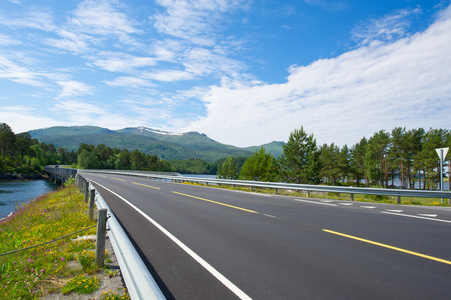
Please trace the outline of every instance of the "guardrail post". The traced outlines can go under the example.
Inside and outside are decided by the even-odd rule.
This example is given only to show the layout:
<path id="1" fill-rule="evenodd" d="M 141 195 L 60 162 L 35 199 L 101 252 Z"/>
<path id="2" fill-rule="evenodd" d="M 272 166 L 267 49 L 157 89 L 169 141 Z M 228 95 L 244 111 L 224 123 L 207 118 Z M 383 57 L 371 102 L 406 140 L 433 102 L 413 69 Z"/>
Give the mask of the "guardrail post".
<path id="1" fill-rule="evenodd" d="M 104 266 L 105 254 L 105 245 L 106 225 L 107 213 L 107 209 L 100 209 L 98 212 L 97 234 L 96 239 L 96 246 L 95 259 L 96 263 L 99 267 L 103 267 Z"/>
<path id="2" fill-rule="evenodd" d="M 401 204 L 401 196 L 397 196 L 397 204 Z"/>
<path id="3" fill-rule="evenodd" d="M 351 201 L 354 201 L 354 194 L 351 193 L 350 196 Z"/>
<path id="4" fill-rule="evenodd" d="M 89 191 L 89 184 L 87 180 L 85 180 L 84 193 L 84 199 L 85 203 L 88 203 Z"/>
<path id="5" fill-rule="evenodd" d="M 306 192 L 307 194 L 308 199 L 310 196 L 310 191 L 308 189 Z"/>
<path id="6" fill-rule="evenodd" d="M 94 202 L 95 198 L 95 194 L 96 190 L 95 189 L 91 189 L 90 192 L 89 206 L 88 211 L 88 216 L 89 220 L 93 220 Z"/>

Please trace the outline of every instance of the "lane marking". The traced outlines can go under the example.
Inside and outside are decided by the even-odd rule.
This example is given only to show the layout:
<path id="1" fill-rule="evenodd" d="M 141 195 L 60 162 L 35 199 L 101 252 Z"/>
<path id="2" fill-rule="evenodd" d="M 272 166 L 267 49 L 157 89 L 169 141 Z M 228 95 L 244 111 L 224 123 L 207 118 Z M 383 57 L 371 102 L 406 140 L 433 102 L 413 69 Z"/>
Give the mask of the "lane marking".
<path id="1" fill-rule="evenodd" d="M 161 188 L 147 185 L 134 182 L 131 183 L 142 186 L 151 188 L 155 189 L 159 189 Z"/>
<path id="2" fill-rule="evenodd" d="M 240 210 L 252 213 L 259 214 L 258 212 L 251 210 L 235 206 L 219 202 L 202 198 L 190 195 L 177 192 L 173 191 L 172 193 L 173 193 L 184 196 L 193 198 L 204 201 L 209 202 L 216 204 L 221 205 L 228 207 L 234 208 Z"/>
<path id="3" fill-rule="evenodd" d="M 333 202 L 333 200 L 319 200 L 319 201 L 327 203 Z"/>
<path id="4" fill-rule="evenodd" d="M 388 245 L 357 237 L 337 232 L 325 229 L 322 230 L 324 231 L 333 234 L 345 237 L 363 242 L 386 248 L 401 252 L 420 257 L 439 262 L 451 265 L 451 261 L 446 260 L 427 255 L 412 251 Z"/>
<path id="5" fill-rule="evenodd" d="M 317 204 L 324 205 L 333 206 L 337 206 L 336 204 L 330 203 L 321 202 L 313 201 L 306 200 L 300 199 L 293 199 L 294 201 L 303 202 Z"/>
<path id="6" fill-rule="evenodd" d="M 190 256 L 194 259 L 216 278 L 222 283 L 230 290 L 241 299 L 246 300 L 253 300 L 229 280 L 208 263 L 199 256 L 163 227 L 142 211 L 123 197 L 102 185 L 96 182 L 91 180 L 92 181 L 119 198 L 130 206 L 155 226 L 180 247 Z"/>
<path id="7" fill-rule="evenodd" d="M 127 180 L 122 179 L 114 177 L 111 177 L 109 178 L 121 181 L 126 182 Z"/>
<path id="8" fill-rule="evenodd" d="M 418 214 L 419 216 L 428 217 L 437 217 L 437 214 Z"/>
<path id="9" fill-rule="evenodd" d="M 95 174 L 91 174 L 91 175 L 99 177 L 108 178 L 107 176 L 99 175 Z"/>
<path id="10" fill-rule="evenodd" d="M 272 215 L 266 214 L 263 215 L 271 218 L 277 218 L 277 217 Z"/>
<path id="11" fill-rule="evenodd" d="M 338 203 L 339 205 L 350 206 L 355 205 L 352 203 Z"/>
<path id="12" fill-rule="evenodd" d="M 377 207 L 375 206 L 361 206 L 360 207 L 364 208 L 373 209 Z"/>
<path id="13" fill-rule="evenodd" d="M 402 210 L 392 210 L 386 209 L 387 213 L 388 212 L 400 213 L 404 211 Z"/>
<path id="14" fill-rule="evenodd" d="M 451 221 L 449 220 L 438 219 L 434 218 L 418 216 L 404 214 L 398 213 L 389 212 L 385 211 L 380 212 L 382 213 L 394 215 L 408 217 L 422 219 L 435 221 L 447 223 L 451 223 Z"/>

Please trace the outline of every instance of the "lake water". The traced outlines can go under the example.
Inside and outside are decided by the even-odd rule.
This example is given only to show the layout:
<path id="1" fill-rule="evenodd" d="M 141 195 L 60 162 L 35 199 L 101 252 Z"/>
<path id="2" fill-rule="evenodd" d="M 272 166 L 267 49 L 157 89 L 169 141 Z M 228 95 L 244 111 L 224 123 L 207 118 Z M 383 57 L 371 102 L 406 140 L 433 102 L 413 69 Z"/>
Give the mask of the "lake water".
<path id="1" fill-rule="evenodd" d="M 0 219 L 1 219 L 7 216 L 23 203 L 27 203 L 32 200 L 45 193 L 55 190 L 59 185 L 55 185 L 52 181 L 46 180 L 29 180 L 23 181 L 18 180 L 14 181 L 0 181 Z"/>

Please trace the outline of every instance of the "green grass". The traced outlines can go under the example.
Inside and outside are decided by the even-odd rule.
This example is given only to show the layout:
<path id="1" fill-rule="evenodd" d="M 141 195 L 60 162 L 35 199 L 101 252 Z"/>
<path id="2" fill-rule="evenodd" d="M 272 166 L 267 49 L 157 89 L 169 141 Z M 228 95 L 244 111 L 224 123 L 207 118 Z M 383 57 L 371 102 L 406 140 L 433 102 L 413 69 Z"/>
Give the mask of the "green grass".
<path id="1" fill-rule="evenodd" d="M 64 293 L 90 293 L 98 288 L 99 279 L 95 274 L 102 270 L 94 262 L 94 256 L 95 242 L 89 240 L 77 241 L 71 240 L 77 238 L 77 234 L 52 243 L 7 255 L 0 256 L 0 299 L 38 299 L 51 292 Z M 87 206 L 84 202 L 83 196 L 73 184 L 63 189 L 40 197 L 26 205 L 19 208 L 12 217 L 0 223 L 0 254 L 17 250 L 53 240 L 96 224 L 96 221 L 90 221 L 87 217 Z M 80 233 L 80 236 L 96 234 L 96 227 Z"/>

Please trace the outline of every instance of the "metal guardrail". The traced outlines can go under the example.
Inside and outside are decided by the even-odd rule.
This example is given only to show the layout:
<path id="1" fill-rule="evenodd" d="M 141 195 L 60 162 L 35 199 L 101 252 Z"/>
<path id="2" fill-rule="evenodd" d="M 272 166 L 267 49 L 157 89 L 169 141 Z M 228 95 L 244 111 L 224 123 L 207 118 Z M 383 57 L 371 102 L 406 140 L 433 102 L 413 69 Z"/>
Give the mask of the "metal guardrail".
<path id="1" fill-rule="evenodd" d="M 167 180 L 181 182 L 202 183 L 207 184 L 241 186 L 255 188 L 267 188 L 274 189 L 277 195 L 278 190 L 288 190 L 305 191 L 309 197 L 310 192 L 325 192 L 351 194 L 350 195 L 351 200 L 354 200 L 354 195 L 359 194 L 390 196 L 396 196 L 398 200 L 398 205 L 400 202 L 400 197 L 438 198 L 446 198 L 451 199 L 451 191 L 445 191 L 416 190 L 398 189 L 370 188 L 316 185 L 298 184 L 254 181 L 230 180 L 218 179 L 172 176 L 131 172 L 127 170 L 80 170 L 84 172 L 101 173 L 122 175 L 151 178 L 149 179 Z"/>
<path id="2" fill-rule="evenodd" d="M 44 168 L 46 172 L 54 176 L 59 176 L 63 179 L 67 179 L 72 176 L 76 179 L 77 183 L 85 193 L 85 200 L 90 190 L 95 190 L 95 201 L 98 209 L 107 209 L 109 218 L 107 219 L 108 233 L 114 252 L 119 264 L 123 278 L 127 286 L 128 292 L 132 300 L 139 299 L 141 300 L 166 299 L 128 237 L 115 216 L 108 206 L 104 199 L 91 183 L 81 175 L 77 169 L 66 169 L 49 166 Z M 71 171 L 59 171 L 61 170 L 73 170 Z"/>

